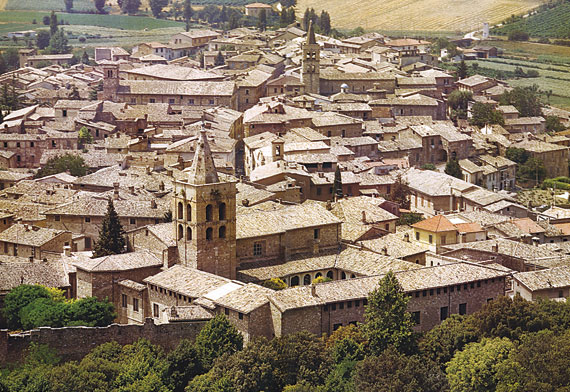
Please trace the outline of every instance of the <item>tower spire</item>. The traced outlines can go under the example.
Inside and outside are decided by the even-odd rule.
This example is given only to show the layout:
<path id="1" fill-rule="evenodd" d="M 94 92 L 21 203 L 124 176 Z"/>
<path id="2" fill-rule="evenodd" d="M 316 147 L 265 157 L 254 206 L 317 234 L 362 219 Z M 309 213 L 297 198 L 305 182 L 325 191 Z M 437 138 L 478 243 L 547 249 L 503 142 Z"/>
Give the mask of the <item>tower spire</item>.
<path id="1" fill-rule="evenodd" d="M 195 184 L 203 184 L 218 183 L 219 180 L 212 156 L 205 129 L 201 129 L 193 162 L 188 173 L 189 177 L 188 178 L 190 183 Z"/>
<path id="2" fill-rule="evenodd" d="M 316 40 L 313 25 L 313 21 L 311 20 L 310 19 L 309 23 L 307 35 L 307 44 L 315 44 L 317 43 Z"/>

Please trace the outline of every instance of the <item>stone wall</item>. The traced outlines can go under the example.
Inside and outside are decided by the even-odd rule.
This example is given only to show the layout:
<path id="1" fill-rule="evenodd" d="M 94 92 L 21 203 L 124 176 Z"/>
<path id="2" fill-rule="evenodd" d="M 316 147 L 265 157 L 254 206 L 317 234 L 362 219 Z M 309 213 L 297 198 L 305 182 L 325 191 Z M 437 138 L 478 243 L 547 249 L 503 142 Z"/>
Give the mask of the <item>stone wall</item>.
<path id="1" fill-rule="evenodd" d="M 63 360 L 79 360 L 97 346 L 108 342 L 115 341 L 122 345 L 131 344 L 141 338 L 148 339 L 152 344 L 159 345 L 167 351 L 173 350 L 181 339 L 187 339 L 194 340 L 205 322 L 185 322 L 155 325 L 152 319 L 146 319 L 145 325 L 123 325 L 115 324 L 105 327 L 72 327 L 58 328 L 44 327 L 18 334 L 9 334 L 7 330 L 0 330 L 0 365 L 20 360 L 31 342 L 48 345 L 57 351 Z"/>

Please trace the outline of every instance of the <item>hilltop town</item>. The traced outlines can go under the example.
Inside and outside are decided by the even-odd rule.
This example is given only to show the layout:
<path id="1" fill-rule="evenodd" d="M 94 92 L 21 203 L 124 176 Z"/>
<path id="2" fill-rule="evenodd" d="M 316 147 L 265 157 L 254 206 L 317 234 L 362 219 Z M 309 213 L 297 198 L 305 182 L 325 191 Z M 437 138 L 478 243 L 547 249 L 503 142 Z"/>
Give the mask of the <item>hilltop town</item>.
<path id="1" fill-rule="evenodd" d="M 463 60 L 500 57 L 499 49 L 458 40 L 454 66 L 441 67 L 441 53 L 434 53 L 432 41 L 367 33 L 342 40 L 316 33 L 313 24 L 292 23 L 275 31 L 243 27 L 230 30 L 197 29 L 176 33 L 166 42 L 144 42 L 130 48 L 99 46 L 88 61 L 72 65 L 73 54 L 39 54 L 35 48 L 19 49 L 19 68 L 0 75 L 4 103 L 15 100 L 11 110 L 2 110 L 0 134 L 0 305 L 10 291 L 23 284 L 59 288 L 67 298 L 105 297 L 115 308 L 117 324 L 181 327 L 224 315 L 248 343 L 260 337 L 271 339 L 305 331 L 320 336 L 364 321 L 368 298 L 383 277 L 393 273 L 406 296 L 416 332 L 427 332 L 452 315 L 472 315 L 497 298 L 519 296 L 530 302 L 543 298 L 565 301 L 570 295 L 570 208 L 569 181 L 570 112 L 538 101 L 538 92 L 473 72 L 468 77 Z M 120 249 L 113 251 L 105 248 L 110 208 L 122 227 Z M 269 6 L 257 3 L 246 6 L 248 14 L 255 18 Z M 6 332 L 6 356 L 12 347 Z"/>

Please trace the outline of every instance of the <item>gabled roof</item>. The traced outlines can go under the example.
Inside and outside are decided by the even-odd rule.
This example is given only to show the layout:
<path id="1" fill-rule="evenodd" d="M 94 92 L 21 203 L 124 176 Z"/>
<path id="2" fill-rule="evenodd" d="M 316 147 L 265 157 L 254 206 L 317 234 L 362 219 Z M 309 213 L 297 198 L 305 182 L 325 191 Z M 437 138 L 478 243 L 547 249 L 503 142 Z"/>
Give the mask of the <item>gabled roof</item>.
<path id="1" fill-rule="evenodd" d="M 192 165 L 188 171 L 188 176 L 190 184 L 206 184 L 219 182 L 219 180 L 212 156 L 206 134 L 206 130 L 202 130 Z"/>
<path id="2" fill-rule="evenodd" d="M 432 232 L 442 232 L 457 231 L 456 226 L 443 215 L 438 215 L 431 218 L 426 219 L 417 223 L 413 224 L 412 227 L 417 229 L 424 230 Z"/>

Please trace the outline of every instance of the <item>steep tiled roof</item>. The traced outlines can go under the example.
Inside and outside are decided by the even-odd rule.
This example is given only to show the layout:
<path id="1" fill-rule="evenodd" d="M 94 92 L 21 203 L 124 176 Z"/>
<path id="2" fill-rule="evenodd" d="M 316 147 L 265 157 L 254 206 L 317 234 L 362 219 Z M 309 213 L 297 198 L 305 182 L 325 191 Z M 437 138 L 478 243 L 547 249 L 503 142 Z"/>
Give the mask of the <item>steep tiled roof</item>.
<path id="1" fill-rule="evenodd" d="M 444 215 L 438 215 L 431 218 L 426 219 L 417 223 L 413 224 L 412 227 L 417 229 L 424 230 L 432 232 L 441 232 L 456 231 L 457 229 L 455 225 L 448 220 Z"/>

